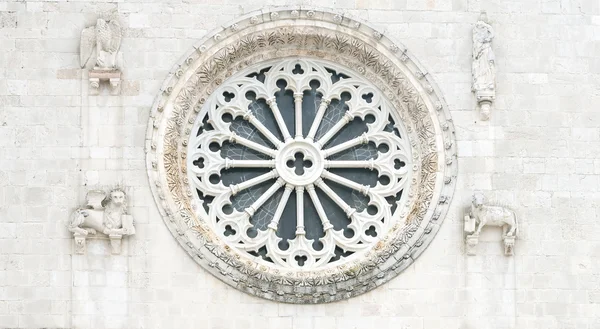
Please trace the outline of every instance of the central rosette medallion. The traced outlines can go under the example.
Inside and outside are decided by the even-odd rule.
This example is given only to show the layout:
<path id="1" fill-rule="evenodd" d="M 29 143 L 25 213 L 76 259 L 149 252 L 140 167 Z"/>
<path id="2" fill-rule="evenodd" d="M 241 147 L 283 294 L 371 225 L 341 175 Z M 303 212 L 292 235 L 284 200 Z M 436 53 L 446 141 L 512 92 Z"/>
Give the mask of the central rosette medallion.
<path id="1" fill-rule="evenodd" d="M 325 159 L 320 149 L 320 145 L 309 139 L 301 138 L 291 139 L 284 143 L 275 159 L 275 167 L 279 175 L 286 183 L 296 187 L 306 186 L 312 184 L 321 177 L 325 164 Z"/>

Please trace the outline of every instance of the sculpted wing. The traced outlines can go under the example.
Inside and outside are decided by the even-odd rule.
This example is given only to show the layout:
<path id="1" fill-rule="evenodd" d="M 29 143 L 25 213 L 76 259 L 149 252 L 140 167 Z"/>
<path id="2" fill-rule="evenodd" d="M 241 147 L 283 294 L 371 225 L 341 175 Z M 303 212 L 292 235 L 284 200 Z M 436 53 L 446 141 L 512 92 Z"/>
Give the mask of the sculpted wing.
<path id="1" fill-rule="evenodd" d="M 84 68 L 92 55 L 96 46 L 96 37 L 95 26 L 91 26 L 93 27 L 88 27 L 82 30 L 81 34 L 80 47 L 80 63 L 82 68 Z"/>
<path id="2" fill-rule="evenodd" d="M 122 33 L 121 28 L 119 24 L 116 20 L 111 20 L 109 24 L 110 34 L 110 41 L 107 45 L 107 49 L 110 53 L 114 53 L 118 51 L 120 47 L 122 37 Z"/>
<path id="3" fill-rule="evenodd" d="M 87 208 L 96 209 L 101 209 L 105 206 L 101 203 L 103 203 L 107 196 L 105 192 L 100 190 L 92 190 L 87 193 L 86 200 L 87 205 L 86 206 Z"/>

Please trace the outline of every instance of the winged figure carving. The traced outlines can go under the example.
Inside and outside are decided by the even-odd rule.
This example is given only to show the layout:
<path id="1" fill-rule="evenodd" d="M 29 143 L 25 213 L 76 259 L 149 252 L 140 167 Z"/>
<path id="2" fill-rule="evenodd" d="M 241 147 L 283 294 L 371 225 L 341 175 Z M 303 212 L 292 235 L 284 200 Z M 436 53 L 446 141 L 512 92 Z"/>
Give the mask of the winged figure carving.
<path id="1" fill-rule="evenodd" d="M 85 252 L 85 241 L 88 236 L 98 237 L 99 236 L 108 236 L 111 241 L 111 245 L 115 254 L 120 253 L 120 243 L 122 236 L 135 235 L 135 229 L 132 216 L 127 212 L 127 197 L 124 191 L 120 188 L 116 188 L 109 192 L 108 194 L 101 190 L 97 190 L 89 191 L 87 195 L 87 202 L 86 206 L 78 208 L 71 216 L 68 228 L 73 234 L 76 242 L 76 253 L 81 254 Z"/>
<path id="2" fill-rule="evenodd" d="M 93 56 L 95 51 L 96 57 L 95 69 L 116 69 L 118 65 L 117 60 L 122 37 L 122 30 L 119 23 L 115 18 L 109 21 L 99 18 L 96 25 L 83 29 L 81 33 L 80 54 L 80 60 L 81 66 L 83 69 Z"/>

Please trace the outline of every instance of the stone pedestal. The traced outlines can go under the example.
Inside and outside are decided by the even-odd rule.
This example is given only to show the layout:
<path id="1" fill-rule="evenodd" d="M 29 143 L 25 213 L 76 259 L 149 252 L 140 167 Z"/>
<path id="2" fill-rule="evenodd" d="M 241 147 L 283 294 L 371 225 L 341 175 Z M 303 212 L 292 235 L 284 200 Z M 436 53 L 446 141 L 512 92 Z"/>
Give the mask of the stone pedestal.
<path id="1" fill-rule="evenodd" d="M 516 237 L 514 236 L 505 236 L 503 237 L 504 247 L 504 254 L 508 256 L 511 255 L 513 255 L 513 253 L 515 242 Z"/>
<path id="2" fill-rule="evenodd" d="M 110 234 L 109 237 L 110 238 L 111 250 L 112 254 L 119 254 L 121 253 L 121 249 L 122 235 L 120 234 Z"/>
<path id="3" fill-rule="evenodd" d="M 473 234 L 466 236 L 465 240 L 466 244 L 466 251 L 467 255 L 471 256 L 476 255 L 476 248 L 479 242 L 479 235 L 477 234 Z"/>
<path id="4" fill-rule="evenodd" d="M 78 254 L 85 254 L 86 250 L 86 235 L 78 234 L 80 233 L 75 233 L 74 235 L 75 249 L 75 253 Z"/>
<path id="5" fill-rule="evenodd" d="M 119 95 L 121 88 L 121 71 L 116 69 L 105 69 L 95 68 L 89 71 L 89 77 L 90 95 L 98 95 L 100 91 L 100 86 L 101 82 L 105 81 L 109 83 L 110 91 L 111 95 Z"/>
<path id="6" fill-rule="evenodd" d="M 476 92 L 476 96 L 478 105 L 480 112 L 480 116 L 481 120 L 485 121 L 489 120 L 490 114 L 492 107 L 493 102 L 495 98 L 495 91 L 491 90 L 482 90 Z"/>

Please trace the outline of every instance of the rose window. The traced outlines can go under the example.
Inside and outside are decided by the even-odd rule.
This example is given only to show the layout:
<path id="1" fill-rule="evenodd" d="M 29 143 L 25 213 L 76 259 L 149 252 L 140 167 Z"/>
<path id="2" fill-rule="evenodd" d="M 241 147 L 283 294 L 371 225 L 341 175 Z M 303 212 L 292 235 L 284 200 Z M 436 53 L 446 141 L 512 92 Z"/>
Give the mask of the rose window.
<path id="1" fill-rule="evenodd" d="M 292 268 L 314 268 L 342 262 L 372 247 L 394 222 L 394 214 L 402 200 L 402 191 L 410 177 L 410 147 L 403 138 L 404 128 L 391 106 L 376 88 L 349 69 L 340 69 L 335 64 L 323 61 L 289 58 L 256 65 L 226 80 L 207 100 L 198 118 L 188 146 L 188 173 L 202 206 L 196 208 L 218 234 L 232 246 L 264 262 Z"/>
<path id="2" fill-rule="evenodd" d="M 207 34 L 173 66 L 153 105 L 147 132 L 147 164 L 150 186 L 161 218 L 180 245 L 202 268 L 232 287 L 259 297 L 290 303 L 316 303 L 336 301 L 358 295 L 382 285 L 410 266 L 428 246 L 439 229 L 450 203 L 456 182 L 457 164 L 454 130 L 450 113 L 430 74 L 403 45 L 365 23 L 339 13 L 296 6 L 252 12 Z"/>

